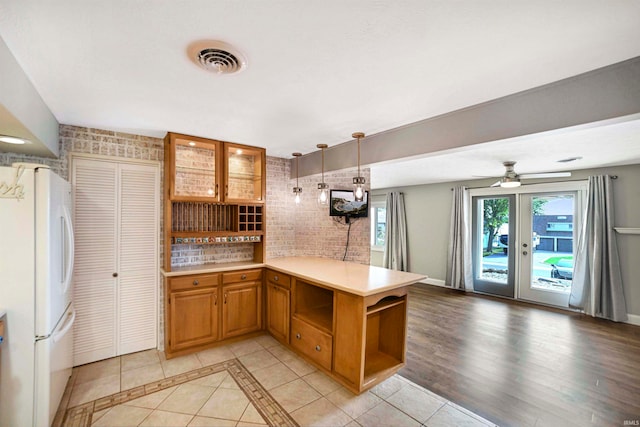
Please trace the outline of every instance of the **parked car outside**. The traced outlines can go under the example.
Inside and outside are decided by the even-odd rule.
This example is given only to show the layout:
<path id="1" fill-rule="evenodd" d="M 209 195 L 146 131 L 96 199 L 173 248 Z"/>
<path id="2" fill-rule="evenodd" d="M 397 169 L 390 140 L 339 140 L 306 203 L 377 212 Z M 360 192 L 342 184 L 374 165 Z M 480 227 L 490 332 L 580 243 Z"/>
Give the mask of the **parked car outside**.
<path id="1" fill-rule="evenodd" d="M 559 259 L 556 264 L 551 264 L 551 278 L 561 279 L 566 280 L 572 280 L 573 266 L 573 259 Z"/>

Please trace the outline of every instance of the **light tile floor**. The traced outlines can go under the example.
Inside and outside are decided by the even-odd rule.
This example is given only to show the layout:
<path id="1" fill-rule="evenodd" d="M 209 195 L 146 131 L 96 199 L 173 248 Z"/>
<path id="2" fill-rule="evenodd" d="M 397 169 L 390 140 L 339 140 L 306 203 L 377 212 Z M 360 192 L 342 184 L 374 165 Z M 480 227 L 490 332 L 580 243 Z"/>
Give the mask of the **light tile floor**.
<path id="1" fill-rule="evenodd" d="M 392 377 L 358 397 L 267 335 L 257 337 L 210 349 L 194 354 L 166 360 L 162 351 L 150 350 L 110 359 L 74 368 L 67 409 L 130 389 L 233 359 L 238 359 L 275 401 L 301 426 L 430 426 L 485 426 L 494 424 L 397 375 Z M 174 386 L 92 413 L 92 426 L 258 426 L 267 424 L 248 396 L 228 372 L 225 370 Z"/>

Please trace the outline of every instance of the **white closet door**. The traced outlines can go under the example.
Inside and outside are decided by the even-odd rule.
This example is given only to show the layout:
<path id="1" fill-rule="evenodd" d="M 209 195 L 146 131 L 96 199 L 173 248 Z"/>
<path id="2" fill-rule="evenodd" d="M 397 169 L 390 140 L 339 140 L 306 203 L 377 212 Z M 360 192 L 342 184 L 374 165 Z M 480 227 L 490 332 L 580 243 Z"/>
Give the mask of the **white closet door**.
<path id="1" fill-rule="evenodd" d="M 116 270 L 117 205 L 117 164 L 81 159 L 76 159 L 73 163 L 72 180 L 74 191 L 74 220 L 75 238 L 74 293 L 73 297 L 77 315 L 74 331 L 74 366 L 116 356 L 116 324 L 115 320 L 116 302 L 116 279 L 113 275 Z"/>
<path id="2" fill-rule="evenodd" d="M 159 200 L 158 188 L 159 175 L 157 166 L 122 164 L 120 170 L 120 237 L 118 246 L 119 260 L 119 303 L 118 308 L 119 316 L 119 336 L 118 355 L 152 348 L 157 345 L 157 304 L 159 244 L 157 239 L 159 218 L 158 212 Z"/>
<path id="3" fill-rule="evenodd" d="M 91 159 L 76 157 L 72 164 L 72 182 L 75 194 L 76 260 L 74 283 L 74 299 L 78 312 L 75 333 L 74 366 L 124 354 L 157 347 L 157 303 L 159 243 L 159 169 L 158 165 L 121 162 L 109 159 Z"/>

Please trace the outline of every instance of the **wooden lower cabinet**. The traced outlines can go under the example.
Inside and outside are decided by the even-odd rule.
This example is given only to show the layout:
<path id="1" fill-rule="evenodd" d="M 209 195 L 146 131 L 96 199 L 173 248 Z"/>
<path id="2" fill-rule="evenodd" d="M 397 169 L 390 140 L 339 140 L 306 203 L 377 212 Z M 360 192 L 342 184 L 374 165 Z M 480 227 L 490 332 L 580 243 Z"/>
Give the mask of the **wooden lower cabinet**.
<path id="1" fill-rule="evenodd" d="M 262 329 L 262 270 L 250 270 L 241 272 L 227 273 L 223 273 L 223 284 L 222 325 L 222 339 L 228 338 L 241 335 Z"/>
<path id="2" fill-rule="evenodd" d="M 167 280 L 168 296 L 167 301 L 167 340 L 168 354 L 211 343 L 219 340 L 219 296 L 218 275 L 211 275 L 199 276 L 194 275 L 181 277 Z"/>
<path id="3" fill-rule="evenodd" d="M 266 321 L 266 327 L 273 337 L 285 344 L 289 344 L 290 318 L 290 277 L 284 274 L 267 270 L 266 273 L 266 304 L 267 308 Z"/>
<path id="4" fill-rule="evenodd" d="M 166 278 L 165 341 L 165 354 L 168 359 L 180 355 L 201 350 L 218 341 L 260 330 L 262 326 L 262 269 L 254 269 L 224 273 L 173 276 Z"/>
<path id="5" fill-rule="evenodd" d="M 291 318 L 291 325 L 292 330 L 291 341 L 291 346 L 325 369 L 330 371 L 332 364 L 332 335 L 322 331 L 314 326 L 296 318 Z"/>
<path id="6" fill-rule="evenodd" d="M 366 296 L 362 296 L 336 289 L 327 285 L 268 269 L 253 269 L 207 274 L 166 277 L 166 300 L 165 353 L 168 359 L 179 355 L 204 349 L 218 341 L 238 337 L 263 329 L 263 285 L 266 291 L 264 299 L 266 303 L 265 327 L 271 335 L 358 395 L 396 373 L 405 363 L 408 285 Z"/>

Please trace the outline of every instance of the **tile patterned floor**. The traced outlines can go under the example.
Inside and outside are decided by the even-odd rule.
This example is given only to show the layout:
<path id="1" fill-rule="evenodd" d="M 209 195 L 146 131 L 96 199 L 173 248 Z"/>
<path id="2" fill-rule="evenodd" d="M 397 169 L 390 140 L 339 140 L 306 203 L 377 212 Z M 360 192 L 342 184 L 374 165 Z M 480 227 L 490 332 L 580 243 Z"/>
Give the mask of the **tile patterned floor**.
<path id="1" fill-rule="evenodd" d="M 74 427 L 103 426 L 296 426 L 429 426 L 492 426 L 490 422 L 396 375 L 358 397 L 267 335 L 265 335 L 166 361 L 162 352 L 150 350 L 93 363 L 75 368 L 64 396 L 55 425 Z"/>

